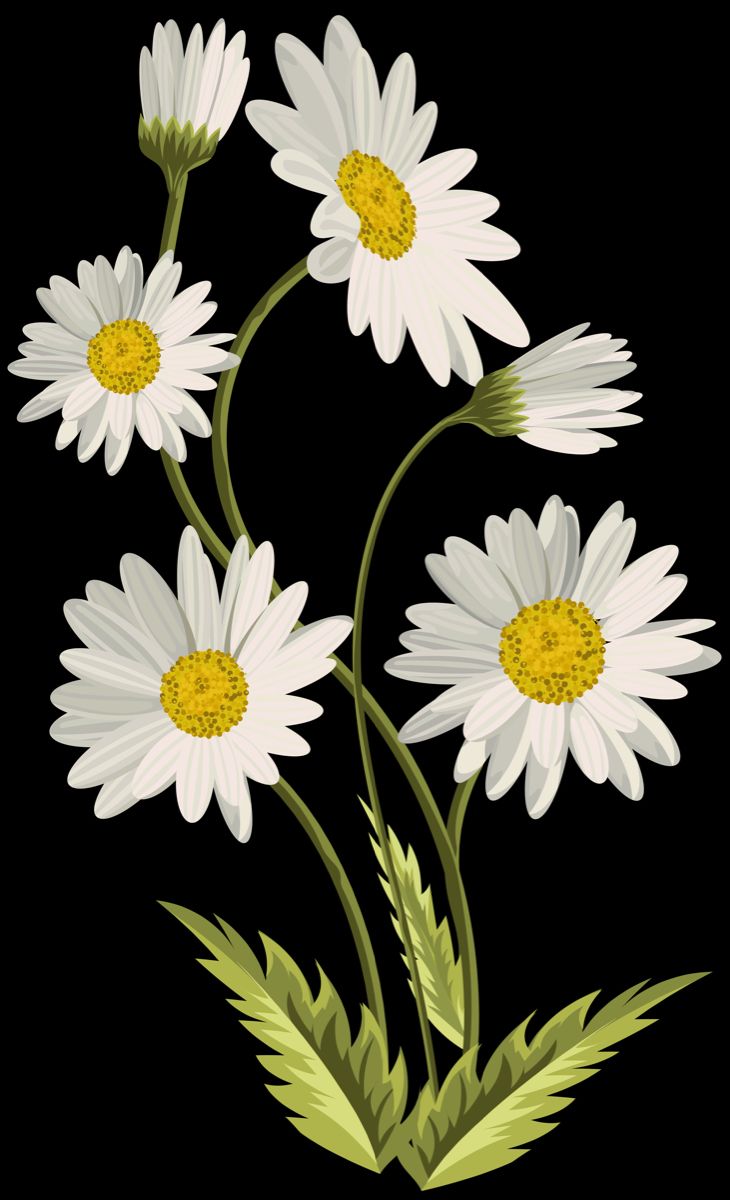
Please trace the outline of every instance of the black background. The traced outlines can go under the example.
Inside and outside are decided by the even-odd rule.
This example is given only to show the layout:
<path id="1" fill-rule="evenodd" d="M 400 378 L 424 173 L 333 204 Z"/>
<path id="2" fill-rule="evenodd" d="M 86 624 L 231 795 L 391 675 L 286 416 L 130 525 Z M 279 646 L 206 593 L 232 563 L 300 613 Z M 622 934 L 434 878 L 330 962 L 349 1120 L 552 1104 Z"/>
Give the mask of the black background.
<path id="1" fill-rule="evenodd" d="M 194 963 L 197 943 L 155 903 L 161 897 L 228 918 L 255 945 L 258 928 L 284 943 L 311 977 L 316 956 L 354 1010 L 360 996 L 357 966 L 328 878 L 274 793 L 254 784 L 254 834 L 246 847 L 230 837 L 214 802 L 198 826 L 183 822 L 171 791 L 105 823 L 92 816 L 94 791 L 72 791 L 64 779 L 78 752 L 49 741 L 50 691 L 66 678 L 57 654 L 73 642 L 61 606 L 93 577 L 116 582 L 122 553 L 140 552 L 172 580 L 182 522 L 157 459 L 137 439 L 119 477 L 107 478 L 101 453 L 85 466 L 53 449 L 56 418 L 20 428 L 13 415 L 33 393 L 31 382 L 6 377 L 7 521 L 18 543 L 7 561 L 10 639 L 19 652 L 6 726 L 6 809 L 16 825 L 8 845 L 11 981 L 23 1023 L 17 1097 L 23 1130 L 39 1150 L 25 1162 L 25 1180 L 69 1181 L 98 1195 L 113 1187 L 156 1186 L 226 1193 L 242 1185 L 405 1192 L 411 1185 L 395 1164 L 378 1180 L 301 1138 L 263 1086 L 267 1078 L 221 987 Z M 384 675 L 409 603 L 438 598 L 422 560 L 453 533 L 479 543 L 486 515 L 522 506 L 535 517 L 553 491 L 577 507 L 585 531 L 617 497 L 639 521 L 633 555 L 675 541 L 690 585 L 674 610 L 681 616 L 721 616 L 725 538 L 717 515 L 726 457 L 715 415 L 725 389 L 712 287 L 719 210 L 710 172 L 715 151 L 713 72 L 699 15 L 679 25 L 636 25 L 626 7 L 533 14 L 451 4 L 436 20 L 410 5 L 348 12 L 382 79 L 397 54 L 409 49 L 417 60 L 418 100 L 437 99 L 440 119 L 429 152 L 473 145 L 480 159 L 465 185 L 495 193 L 502 202 L 496 221 L 524 247 L 518 259 L 486 266 L 540 341 L 580 321 L 627 338 L 640 368 L 627 384 L 644 392 L 642 426 L 618 431 L 618 447 L 588 458 L 558 456 L 465 428 L 450 431 L 424 454 L 391 507 L 373 570 L 365 635 L 367 681 L 398 725 L 433 692 Z M 493 805 L 478 784 L 467 820 L 464 859 L 481 960 L 484 1042 L 492 1045 L 534 1008 L 544 1017 L 595 987 L 614 994 L 639 979 L 718 967 L 723 762 L 720 670 L 687 677 L 688 698 L 655 706 L 678 738 L 683 759 L 672 771 L 642 760 L 647 792 L 638 805 L 585 779 L 572 761 L 547 817 L 530 821 L 519 785 Z M 469 395 L 456 378 L 447 393 L 430 380 L 409 343 L 393 367 L 379 362 L 368 333 L 354 340 L 347 329 L 346 288 L 305 280 L 259 332 L 237 384 L 230 446 L 239 498 L 254 539 L 274 541 L 279 582 L 310 581 L 306 620 L 352 609 L 357 566 L 373 510 L 390 473 L 418 435 Z M 136 149 L 138 51 L 167 9 L 86 14 L 55 9 L 39 24 L 21 14 L 8 42 L 18 74 L 9 103 L 14 152 L 8 185 L 7 361 L 25 323 L 43 318 L 33 294 L 54 272 L 73 278 L 78 260 L 131 245 L 152 266 L 166 206 L 162 176 Z M 715 974 L 662 1006 L 660 1023 L 626 1044 L 598 1076 L 580 1087 L 556 1130 L 508 1169 L 462 1185 L 463 1194 L 505 1196 L 550 1184 L 568 1197 L 631 1184 L 637 1189 L 701 1184 L 715 1151 L 709 1095 L 721 1063 L 720 988 Z M 257 297 L 313 244 L 307 227 L 315 199 L 272 176 L 269 151 L 240 114 L 211 163 L 191 175 L 178 246 L 184 285 L 210 277 L 219 309 L 212 327 L 235 330 Z M 328 679 L 309 690 L 328 710 L 310 732 L 313 754 L 280 764 L 328 829 L 352 871 L 383 965 L 394 1036 L 409 1052 L 414 1093 L 422 1074 L 417 1028 L 356 797 L 363 788 L 349 699 Z M 320 52 L 329 9 L 224 8 L 230 31 L 244 25 L 253 67 L 246 97 L 286 98 L 274 62 L 274 35 L 286 28 Z M 428 879 L 437 876 L 415 805 L 399 777 L 378 752 L 387 815 L 403 839 L 415 840 Z M 458 731 L 415 749 L 446 807 Z M 189 436 L 188 478 L 221 533 L 207 443 Z M 509 362 L 510 350 L 478 334 L 486 371 Z M 176 8 L 184 34 L 202 14 L 207 35 L 219 12 Z"/>

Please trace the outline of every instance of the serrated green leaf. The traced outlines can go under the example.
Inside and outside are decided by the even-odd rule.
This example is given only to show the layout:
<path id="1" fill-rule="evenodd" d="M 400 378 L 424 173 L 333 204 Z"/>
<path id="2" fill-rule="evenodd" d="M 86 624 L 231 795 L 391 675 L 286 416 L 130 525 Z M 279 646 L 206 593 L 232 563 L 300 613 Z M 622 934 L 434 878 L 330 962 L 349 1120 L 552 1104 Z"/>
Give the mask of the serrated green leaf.
<path id="1" fill-rule="evenodd" d="M 319 990 L 315 998 L 298 965 L 276 942 L 260 934 L 266 954 L 266 970 L 243 938 L 219 917 L 219 928 L 189 909 L 167 903 L 163 906 L 185 925 L 215 957 L 198 960 L 240 998 L 228 1001 L 245 1016 L 241 1022 L 254 1036 L 277 1053 L 258 1055 L 259 1061 L 283 1083 L 266 1085 L 270 1092 L 297 1115 L 288 1118 L 306 1137 L 334 1153 L 377 1173 L 397 1154 L 402 1135 L 401 1120 L 406 1102 L 407 1080 L 403 1054 L 390 1069 L 383 1034 L 372 1012 L 362 1005 L 361 1026 L 354 1042 L 345 1008 L 326 974 L 319 968 Z"/>
<path id="2" fill-rule="evenodd" d="M 461 961 L 455 959 L 452 937 L 447 918 L 437 923 L 430 886 L 423 887 L 419 864 L 412 846 L 405 851 L 392 828 L 388 827 L 388 836 L 392 859 L 406 913 L 420 981 L 424 996 L 429 1020 L 443 1035 L 460 1048 L 464 1045 L 464 1004 L 463 973 Z M 371 835 L 371 841 L 381 872 L 381 882 L 392 906 L 392 887 L 388 879 L 384 855 L 377 838 Z M 374 828 L 375 824 L 370 807 L 360 800 Z M 403 941 L 398 918 L 393 915 L 393 922 L 399 937 Z M 407 956 L 403 955 L 404 962 L 408 965 Z M 409 980 L 412 991 L 414 980 Z"/>
<path id="3" fill-rule="evenodd" d="M 422 1092 L 410 1119 L 409 1141 L 401 1147 L 401 1162 L 423 1190 L 429 1190 L 492 1171 L 509 1163 L 527 1152 L 525 1145 L 549 1132 L 557 1123 L 546 1121 L 572 1102 L 572 1098 L 557 1094 L 595 1074 L 602 1062 L 617 1052 L 608 1048 L 654 1022 L 654 1018 L 640 1019 L 648 1009 L 707 974 L 703 972 L 681 976 L 647 987 L 642 983 L 630 988 L 588 1018 L 588 1010 L 599 993 L 591 993 L 559 1012 L 528 1041 L 525 1034 L 530 1017 L 505 1039 L 492 1056 L 480 1078 L 476 1066 L 477 1048 L 470 1049 L 453 1067 L 435 1099 L 429 1087 Z"/>

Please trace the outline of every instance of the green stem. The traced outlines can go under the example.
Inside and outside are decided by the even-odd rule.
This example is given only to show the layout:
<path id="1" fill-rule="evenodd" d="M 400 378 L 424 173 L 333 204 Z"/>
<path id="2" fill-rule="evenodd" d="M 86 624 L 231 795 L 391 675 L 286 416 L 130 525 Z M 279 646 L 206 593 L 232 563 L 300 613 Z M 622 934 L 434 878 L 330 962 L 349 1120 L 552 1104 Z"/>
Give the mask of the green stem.
<path id="1" fill-rule="evenodd" d="M 356 947 L 365 985 L 368 1004 L 379 1024 L 387 1043 L 386 1016 L 381 985 L 375 956 L 363 914 L 339 857 L 322 827 L 293 788 L 282 777 L 274 788 L 308 835 L 330 876 L 344 909 Z M 186 518 L 196 530 L 205 546 L 222 566 L 227 567 L 231 553 L 212 528 L 192 496 L 179 463 L 162 450 L 163 465 L 174 495 Z M 160 251 L 160 255 L 175 249 L 179 228 L 187 181 L 186 173 L 179 184 L 169 194 Z M 280 292 L 265 305 L 267 298 L 275 293 L 273 288 L 256 308 L 264 307 L 257 324 L 255 320 L 256 309 L 251 316 L 251 337 L 266 313 L 306 271 L 306 259 L 279 281 Z M 227 430 L 228 399 L 225 409 L 224 436 Z M 228 373 L 234 377 L 238 368 Z M 228 463 L 226 450 L 225 457 L 226 471 Z"/>
<path id="2" fill-rule="evenodd" d="M 163 449 L 161 455 L 164 469 L 173 492 L 183 513 L 189 522 L 197 531 L 204 545 L 220 564 L 225 568 L 230 558 L 230 553 L 207 521 L 194 499 L 185 479 L 180 464 L 169 456 Z"/>
<path id="3" fill-rule="evenodd" d="M 326 833 L 299 795 L 286 781 L 280 778 L 273 790 L 277 793 L 305 831 L 320 857 L 336 890 L 344 910 L 355 943 L 366 988 L 368 1004 L 385 1035 L 386 1017 L 382 991 L 375 955 L 365 919 L 343 865 Z"/>
<path id="4" fill-rule="evenodd" d="M 217 488 L 221 502 L 231 533 L 235 539 L 245 535 L 250 540 L 236 498 L 231 476 L 228 449 L 228 422 L 232 395 L 239 368 L 240 364 L 223 373 L 219 379 L 214 406 L 212 439 L 214 468 Z M 306 256 L 298 262 L 273 284 L 246 317 L 231 347 L 231 352 L 239 356 L 242 360 L 256 332 L 267 316 L 284 296 L 301 280 L 308 275 Z"/>
<path id="5" fill-rule="evenodd" d="M 166 212 L 160 248 L 160 258 L 169 250 L 175 250 L 187 184 L 187 171 L 169 192 Z"/>
<path id="6" fill-rule="evenodd" d="M 447 825 L 448 834 L 458 860 L 460 853 L 460 847 L 463 825 L 470 797 L 475 784 L 479 776 L 479 772 L 477 772 L 467 780 L 459 783 L 455 791 L 449 813 Z"/>
<path id="7" fill-rule="evenodd" d="M 371 525 L 363 554 L 356 592 L 353 635 L 353 680 L 358 734 L 370 798 L 389 873 L 393 874 L 386 829 L 378 797 L 367 726 L 365 701 L 362 684 L 362 643 L 364 610 L 367 586 L 374 550 L 382 523 L 395 491 L 411 466 L 427 446 L 454 421 L 451 414 L 427 431 L 406 455 L 392 476 L 382 496 Z M 413 778 L 417 797 L 435 840 L 442 866 L 464 966 L 465 1000 L 465 1046 L 477 1044 L 479 1026 L 478 977 L 473 932 L 466 898 L 456 856 L 439 811 L 428 788 L 423 788 L 419 779 Z M 422 1030 L 427 1019 L 423 994 L 418 986 L 418 975 L 409 961 Z M 396 757 L 408 775 L 413 776 L 403 748 L 400 743 Z M 397 885 L 392 888 L 397 910 L 402 904 Z M 403 930 L 408 929 L 402 913 L 396 911 Z M 427 1062 L 429 1058 L 427 1040 L 424 1036 Z M 408 944 L 405 951 L 410 960 Z"/>

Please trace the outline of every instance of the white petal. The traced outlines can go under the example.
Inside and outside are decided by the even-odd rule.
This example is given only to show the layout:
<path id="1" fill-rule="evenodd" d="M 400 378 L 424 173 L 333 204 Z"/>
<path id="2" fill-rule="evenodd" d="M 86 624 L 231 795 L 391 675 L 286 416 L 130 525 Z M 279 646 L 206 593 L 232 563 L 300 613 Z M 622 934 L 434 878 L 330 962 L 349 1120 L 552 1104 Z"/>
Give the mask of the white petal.
<path id="1" fill-rule="evenodd" d="M 590 780 L 596 783 L 603 783 L 607 778 L 609 769 L 607 748 L 601 729 L 585 708 L 573 705 L 570 715 L 569 727 L 570 745 L 574 757 L 579 767 Z"/>
<path id="2" fill-rule="evenodd" d="M 638 630 L 655 616 L 669 606 L 683 591 L 687 582 L 687 576 L 666 576 L 640 596 L 641 598 L 627 604 L 602 623 L 602 633 L 607 640 L 612 641 Z"/>
<path id="3" fill-rule="evenodd" d="M 469 740 L 478 740 L 488 736 L 499 728 L 527 702 L 526 698 L 517 690 L 509 679 L 504 676 L 486 689 L 469 713 L 464 724 L 464 735 Z"/>
<path id="4" fill-rule="evenodd" d="M 400 55 L 391 68 L 383 90 L 382 99 L 382 135 L 380 145 L 376 151 L 387 164 L 393 161 L 399 147 L 404 139 L 404 133 L 408 131 L 413 113 L 415 100 L 415 69 L 413 60 L 410 54 L 405 53 Z"/>
<path id="5" fill-rule="evenodd" d="M 372 302 L 370 306 L 370 315 L 373 338 L 379 356 L 385 363 L 392 363 L 398 356 L 402 345 L 404 320 L 397 283 L 398 263 L 391 261 L 381 261 L 372 275 Z"/>
<path id="6" fill-rule="evenodd" d="M 110 653 L 86 649 L 73 649 L 62 652 L 60 660 L 64 667 L 79 678 L 143 696 L 159 696 L 160 688 L 160 675 L 151 666 Z"/>
<path id="7" fill-rule="evenodd" d="M 469 602 L 465 607 L 472 615 L 490 625 L 500 627 L 514 615 L 517 609 L 516 597 L 498 566 L 484 553 L 467 540 L 456 537 L 448 537 L 445 543 L 446 559 L 450 577 L 442 568 L 435 555 L 428 556 L 426 562 L 427 569 L 439 586 L 443 586 L 434 573 L 433 567 L 440 572 L 444 581 L 454 580 L 458 586 L 459 594 L 466 589 Z M 460 601 L 455 594 L 452 599 Z"/>
<path id="8" fill-rule="evenodd" d="M 581 600 L 593 611 L 615 582 L 627 559 L 635 536 L 636 521 L 632 518 L 623 522 L 613 536 L 608 539 L 604 547 L 594 560 L 591 566 L 588 566 L 587 547 L 584 568 L 586 572 L 585 582 L 580 578 L 573 599 Z"/>
<path id="9" fill-rule="evenodd" d="M 464 317 L 450 305 L 442 301 L 440 307 L 447 335 L 452 370 L 463 380 L 473 386 L 478 383 L 483 374 L 482 360 L 474 337 Z"/>
<path id="10" fill-rule="evenodd" d="M 638 699 L 631 699 L 630 702 L 633 706 L 638 723 L 636 731 L 626 734 L 626 741 L 638 752 L 648 759 L 661 765 L 676 765 L 680 757 L 679 747 L 667 726 L 651 708 Z"/>
<path id="11" fill-rule="evenodd" d="M 526 704 L 518 712 L 496 735 L 494 747 L 490 755 L 485 781 L 485 790 L 489 799 L 494 800 L 501 798 L 513 785 L 524 768 L 531 742 L 530 721 L 531 705 Z"/>
<path id="12" fill-rule="evenodd" d="M 250 60 L 244 59 L 241 63 L 236 63 L 230 76 L 227 80 L 222 77 L 217 97 L 210 115 L 208 126 L 210 132 L 220 131 L 221 138 L 226 134 L 239 109 L 250 73 Z"/>
<path id="13" fill-rule="evenodd" d="M 227 568 L 220 601 L 223 648 L 229 652 L 230 645 L 231 621 L 236 598 L 249 562 L 249 547 L 247 538 L 242 536 L 237 540 Z"/>
<path id="14" fill-rule="evenodd" d="M 446 386 L 449 380 L 451 358 L 446 330 L 437 299 L 437 295 L 425 274 L 419 257 L 413 251 L 397 261 L 398 271 L 396 276 L 399 299 L 406 325 L 417 352 L 434 381 L 441 386 Z"/>
<path id="15" fill-rule="evenodd" d="M 225 45 L 225 23 L 219 19 L 212 32 L 204 51 L 196 106 L 192 120 L 194 130 L 208 122 L 218 87 L 223 64 L 223 57 Z"/>
<path id="16" fill-rule="evenodd" d="M 326 195 L 340 195 L 339 191 L 334 180 L 320 164 L 309 155 L 293 150 L 278 151 L 273 157 L 271 163 L 273 171 L 282 179 L 304 189 Z"/>
<path id="17" fill-rule="evenodd" d="M 505 678 L 502 668 L 498 670 L 491 669 L 473 677 L 468 677 L 448 688 L 431 702 L 431 707 L 435 713 L 458 712 L 463 720 L 477 701 L 484 695 L 487 690 Z"/>
<path id="18" fill-rule="evenodd" d="M 454 778 L 457 783 L 463 782 L 467 780 L 480 770 L 487 758 L 487 739 L 480 741 L 464 741 L 457 757 L 454 769 Z"/>
<path id="19" fill-rule="evenodd" d="M 160 712 L 141 716 L 128 721 L 118 730 L 108 735 L 84 753 L 77 761 L 69 773 L 68 782 L 71 787 L 81 788 L 100 784 L 129 770 L 141 760 L 150 748 L 169 727 L 170 722 L 166 714 Z"/>
<path id="20" fill-rule="evenodd" d="M 124 315 L 121 304 L 121 294 L 118 280 L 108 260 L 103 256 L 98 256 L 95 261 L 96 288 L 101 308 L 101 314 L 105 323 L 109 323 L 119 319 Z"/>
<path id="21" fill-rule="evenodd" d="M 222 739 L 214 739 L 213 746 L 215 788 L 219 806 L 229 828 L 238 841 L 245 842 L 250 839 L 252 827 L 252 809 L 248 783 L 233 749 Z"/>
<path id="22" fill-rule="evenodd" d="M 55 449 L 60 450 L 68 446 L 75 438 L 78 434 L 79 430 L 79 421 L 62 421 L 57 433 L 55 441 Z"/>
<path id="23" fill-rule="evenodd" d="M 269 101 L 255 100 L 248 103 L 246 107 L 246 114 L 250 122 L 261 137 L 276 150 L 296 150 L 313 158 L 328 170 L 333 179 L 336 175 L 339 163 L 337 155 L 329 151 L 304 118 L 301 113 L 287 106 Z"/>
<path id="24" fill-rule="evenodd" d="M 472 149 L 455 149 L 435 155 L 423 161 L 411 172 L 405 184 L 415 204 L 428 198 L 447 191 L 461 180 L 475 166 L 477 155 Z"/>
<path id="25" fill-rule="evenodd" d="M 403 725 L 398 734 L 399 740 L 405 744 L 414 744 L 429 739 L 454 728 L 462 723 L 465 713 L 461 710 L 446 713 L 434 711 L 429 703 L 418 711 Z"/>
<path id="26" fill-rule="evenodd" d="M 77 445 L 77 456 L 80 462 L 86 462 L 96 453 L 105 438 L 108 428 L 108 403 L 105 399 L 94 406 L 80 423 L 80 433 Z"/>
<path id="27" fill-rule="evenodd" d="M 50 736 L 56 741 L 65 745 L 88 748 L 110 733 L 116 731 L 125 721 L 124 717 L 110 715 L 102 716 L 98 715 L 93 716 L 76 714 L 65 714 L 54 721 L 49 729 Z"/>
<path id="28" fill-rule="evenodd" d="M 143 559 L 133 554 L 125 554 L 121 561 L 120 572 L 125 592 L 137 620 L 163 648 L 169 654 L 171 664 L 180 656 L 191 652 L 195 648 L 192 630 L 175 596 L 157 571 Z"/>
<path id="29" fill-rule="evenodd" d="M 627 668 L 616 669 L 608 668 L 603 672 L 602 679 L 614 689 L 630 696 L 641 696 L 660 699 L 674 699 L 684 697 L 687 693 L 686 687 L 672 679 L 653 671 Z"/>
<path id="30" fill-rule="evenodd" d="M 206 738 L 186 737 L 180 748 L 176 772 L 176 790 L 179 809 L 186 821 L 195 822 L 201 819 L 209 805 L 213 787 L 213 758 L 210 742 Z"/>
<path id="31" fill-rule="evenodd" d="M 94 717 L 106 715 L 125 717 L 137 716 L 145 712 L 159 712 L 159 692 L 155 694 L 138 695 L 109 686 L 83 680 L 74 680 L 55 689 L 51 695 L 51 702 L 58 707 L 73 713 Z"/>
<path id="32" fill-rule="evenodd" d="M 367 328 L 370 319 L 371 297 L 371 278 L 375 268 L 376 256 L 358 242 L 354 251 L 348 291 L 348 324 L 353 335 L 358 336 Z"/>
<path id="33" fill-rule="evenodd" d="M 608 756 L 609 768 L 608 778 L 622 794 L 633 800 L 639 800 L 643 794 L 643 780 L 640 768 L 633 750 L 628 746 L 623 736 L 610 727 L 603 727 L 603 732 Z"/>
<path id="34" fill-rule="evenodd" d="M 324 197 L 315 210 L 310 224 L 310 228 L 313 235 L 319 238 L 327 238 L 340 237 L 352 242 L 356 239 L 360 228 L 360 219 L 356 213 L 344 203 L 341 195 L 329 195 Z"/>
<path id="35" fill-rule="evenodd" d="M 350 278 L 356 249 L 356 243 L 340 238 L 335 238 L 316 246 L 310 251 L 307 261 L 308 272 L 318 281 L 325 283 L 340 283 Z"/>
<path id="36" fill-rule="evenodd" d="M 522 509 L 514 509 L 510 516 L 509 525 L 515 569 L 521 588 L 521 594 L 529 605 L 547 597 L 549 582 L 547 562 L 544 549 L 533 522 Z"/>
<path id="37" fill-rule="evenodd" d="M 549 768 L 543 768 L 532 754 L 528 759 L 525 786 L 525 798 L 528 814 L 534 819 L 538 819 L 545 814 L 552 803 L 563 775 L 566 756 L 564 751 L 558 761 Z"/>
<path id="38" fill-rule="evenodd" d="M 670 668 L 676 665 L 690 662 L 701 654 L 701 646 L 696 642 L 655 633 L 648 633 L 623 637 L 609 643 L 605 651 L 605 662 L 607 667 L 648 669 L 661 668 Z"/>
<path id="39" fill-rule="evenodd" d="M 645 593 L 651 590 L 672 566 L 679 552 L 677 546 L 664 546 L 645 554 L 626 567 L 596 609 L 596 614 L 600 617 L 609 616 L 629 605 L 640 603 Z"/>
<path id="40" fill-rule="evenodd" d="M 263 751 L 272 754 L 278 754 L 286 756 L 302 756 L 310 753 L 310 747 L 308 742 L 296 732 L 287 728 L 274 719 L 269 721 L 247 713 L 241 725 L 241 732 L 249 741 Z"/>
<path id="41" fill-rule="evenodd" d="M 49 289 L 39 288 L 36 294 L 39 302 L 49 316 L 69 332 L 86 342 L 98 332 L 102 324 L 94 307 L 78 287 L 60 276 L 52 276 Z"/>
<path id="42" fill-rule="evenodd" d="M 465 226 L 472 225 L 492 215 L 500 207 L 497 199 L 486 193 L 482 192 L 456 189 L 421 201 L 418 206 L 418 230 L 435 229 L 443 227 L 450 229 L 456 226 Z"/>
<path id="43" fill-rule="evenodd" d="M 592 688 L 575 701 L 576 705 L 585 707 L 602 727 L 608 725 L 622 732 L 630 732 L 636 729 L 637 721 L 632 701 L 606 683 L 602 677 L 596 686 Z"/>
<path id="44" fill-rule="evenodd" d="M 176 777 L 178 765 L 181 760 L 188 737 L 183 731 L 171 725 L 148 751 L 137 767 L 132 778 L 132 792 L 137 799 L 147 798 L 158 794 L 169 786 Z"/>
<path id="45" fill-rule="evenodd" d="M 298 582 L 283 590 L 267 607 L 248 634 L 237 656 L 246 675 L 254 671 L 279 650 L 297 622 L 307 598 L 308 586 L 303 582 Z"/>
<path id="46" fill-rule="evenodd" d="M 129 772 L 105 783 L 100 790 L 95 801 L 94 812 L 98 818 L 105 819 L 118 815 L 137 803 L 137 798 L 132 794 L 131 786 L 132 772 Z"/>
<path id="47" fill-rule="evenodd" d="M 466 613 L 457 604 L 430 602 L 411 606 L 406 611 L 406 618 L 423 629 L 446 638 L 469 643 L 499 646 L 500 632 L 493 627 L 489 626 Z"/>
<path id="48" fill-rule="evenodd" d="M 89 411 L 101 400 L 107 395 L 106 391 L 94 376 L 89 373 L 84 380 L 73 389 L 63 405 L 63 417 L 67 420 L 77 419 Z"/>
<path id="49" fill-rule="evenodd" d="M 75 598 L 64 605 L 64 614 L 70 626 L 82 642 L 89 648 L 111 653 L 119 657 L 143 661 L 155 670 L 166 671 L 169 666 L 169 658 L 157 643 L 125 618 L 99 605 Z"/>
<path id="50" fill-rule="evenodd" d="M 553 452 L 582 455 L 594 454 L 603 448 L 608 448 L 617 444 L 615 440 L 605 435 L 597 433 L 574 433 L 557 428 L 549 427 L 532 429 L 528 428 L 526 432 L 521 432 L 517 436 L 527 444 Z"/>
<path id="51" fill-rule="evenodd" d="M 525 345 L 529 340 L 529 334 L 523 321 L 512 305 L 492 283 L 471 263 L 455 254 L 441 251 L 429 244 L 421 242 L 419 246 L 421 250 L 421 259 L 427 266 L 429 277 L 437 295 L 441 295 L 468 319 L 494 337 L 511 345 Z"/>
<path id="52" fill-rule="evenodd" d="M 211 563 L 204 552 L 199 536 L 192 526 L 188 526 L 181 537 L 178 556 L 177 583 L 179 602 L 190 624 L 197 649 L 221 649 L 223 638 L 221 628 L 218 591 Z"/>
<path id="53" fill-rule="evenodd" d="M 571 598 L 581 602 L 593 579 L 594 572 L 599 567 L 604 555 L 622 525 L 623 506 L 617 503 L 611 506 L 597 523 L 588 538 L 582 553 L 578 578 L 571 592 Z"/>
<path id="54" fill-rule="evenodd" d="M 412 653 L 396 656 L 386 662 L 385 669 L 394 676 L 424 683 L 435 683 L 441 685 L 458 683 L 468 676 L 483 674 L 496 666 L 494 654 L 481 652 L 472 647 L 462 649 L 452 649 L 441 651 Z"/>
<path id="55" fill-rule="evenodd" d="M 278 782 L 279 774 L 277 766 L 268 754 L 253 743 L 236 727 L 230 731 L 226 736 L 236 753 L 246 774 L 257 782 L 273 785 Z"/>
<path id="56" fill-rule="evenodd" d="M 288 34 L 282 34 L 276 40 L 276 58 L 285 85 L 294 104 L 330 151 L 342 158 L 347 151 L 345 128 L 340 106 L 322 64 L 305 44 Z"/>
<path id="57" fill-rule="evenodd" d="M 112 394 L 109 398 L 108 410 L 110 430 L 114 437 L 120 440 L 126 437 L 132 426 L 134 415 L 134 397 L 130 394 Z"/>
<path id="58" fill-rule="evenodd" d="M 435 126 L 438 111 L 435 102 L 431 101 L 420 107 L 415 114 L 408 130 L 399 141 L 392 158 L 392 168 L 401 179 L 408 179 L 425 152 L 431 140 Z"/>
<path id="59" fill-rule="evenodd" d="M 265 541 L 255 551 L 245 571 L 242 582 L 234 603 L 231 620 L 230 646 L 233 656 L 237 657 L 243 639 L 266 607 L 271 593 L 274 567 L 274 553 L 271 543 Z"/>
<path id="60" fill-rule="evenodd" d="M 360 41 L 354 29 L 348 20 L 341 16 L 336 16 L 329 23 L 325 36 L 324 57 L 325 69 L 342 112 L 349 140 L 354 136 L 354 124 L 352 118 L 352 77 L 355 58 L 360 48 Z"/>
<path id="61" fill-rule="evenodd" d="M 358 149 L 365 154 L 377 154 L 381 148 L 382 116 L 379 88 L 372 60 L 367 52 L 361 49 L 355 57 L 353 68 L 353 117 L 355 133 L 355 141 Z"/>
<path id="62" fill-rule="evenodd" d="M 34 421 L 61 409 L 65 401 L 78 385 L 88 379 L 88 371 L 75 375 L 69 375 L 51 384 L 26 403 L 19 412 L 17 419 L 22 423 Z"/>
<path id="63" fill-rule="evenodd" d="M 520 253 L 520 245 L 513 237 L 493 225 L 480 224 L 474 226 L 462 225 L 427 231 L 428 227 L 421 234 L 443 251 L 476 261 L 500 261 L 512 258 Z"/>
<path id="64" fill-rule="evenodd" d="M 563 746 L 565 735 L 565 704 L 557 705 L 534 703 L 530 705 L 529 723 L 532 747 L 538 762 L 545 768 L 549 768 L 557 761 Z"/>

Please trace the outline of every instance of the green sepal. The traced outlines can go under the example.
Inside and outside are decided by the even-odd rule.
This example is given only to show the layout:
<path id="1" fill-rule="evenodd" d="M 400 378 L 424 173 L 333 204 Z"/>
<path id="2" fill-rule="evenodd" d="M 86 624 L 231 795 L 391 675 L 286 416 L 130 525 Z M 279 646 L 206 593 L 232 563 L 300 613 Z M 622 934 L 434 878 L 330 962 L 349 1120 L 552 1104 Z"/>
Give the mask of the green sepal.
<path id="1" fill-rule="evenodd" d="M 455 415 L 458 420 L 476 425 L 491 436 L 500 437 L 512 436 L 522 432 L 526 418 L 524 414 L 525 405 L 520 402 L 525 390 L 519 387 L 520 379 L 519 375 L 512 366 L 492 372 L 482 378 L 476 386 L 468 404 Z"/>
<path id="2" fill-rule="evenodd" d="M 315 997 L 299 967 L 281 946 L 260 933 L 266 956 L 265 969 L 246 941 L 222 919 L 217 918 L 220 928 L 193 912 L 176 904 L 162 903 L 215 957 L 197 960 L 240 998 L 228 1000 L 243 1016 L 241 1024 L 275 1053 L 257 1055 L 263 1066 L 283 1083 L 266 1085 L 272 1096 L 295 1113 L 287 1118 L 302 1134 L 329 1151 L 374 1172 L 380 1172 L 399 1153 L 404 1135 L 401 1123 L 407 1096 L 406 1064 L 401 1052 L 390 1068 L 383 1033 L 371 1011 L 362 1004 L 360 1029 L 354 1040 L 346 1012 L 338 994 L 319 965 L 319 990 Z"/>
<path id="3" fill-rule="evenodd" d="M 219 129 L 209 135 L 205 124 L 195 130 L 189 120 L 182 128 L 174 116 L 164 126 L 159 117 L 155 117 L 149 125 L 140 115 L 138 130 L 139 144 L 143 154 L 162 168 L 169 192 L 176 190 L 187 172 L 210 160 L 215 152 L 220 134 Z"/>
<path id="4" fill-rule="evenodd" d="M 435 1097 L 429 1085 L 424 1089 L 406 1123 L 409 1139 L 401 1147 L 400 1162 L 423 1190 L 430 1190 L 486 1173 L 507 1165 L 527 1152 L 525 1145 L 553 1130 L 557 1122 L 546 1120 L 571 1104 L 573 1098 L 558 1094 L 595 1074 L 605 1060 L 617 1053 L 609 1048 L 655 1022 L 642 1016 L 648 1009 L 708 974 L 702 972 L 679 976 L 646 988 L 645 982 L 630 988 L 601 1008 L 593 1009 L 598 992 L 591 993 L 563 1009 L 528 1041 L 526 1031 L 532 1017 L 525 1019 L 497 1048 L 480 1076 L 477 1066 L 478 1047 L 472 1047 L 455 1064 Z"/>

